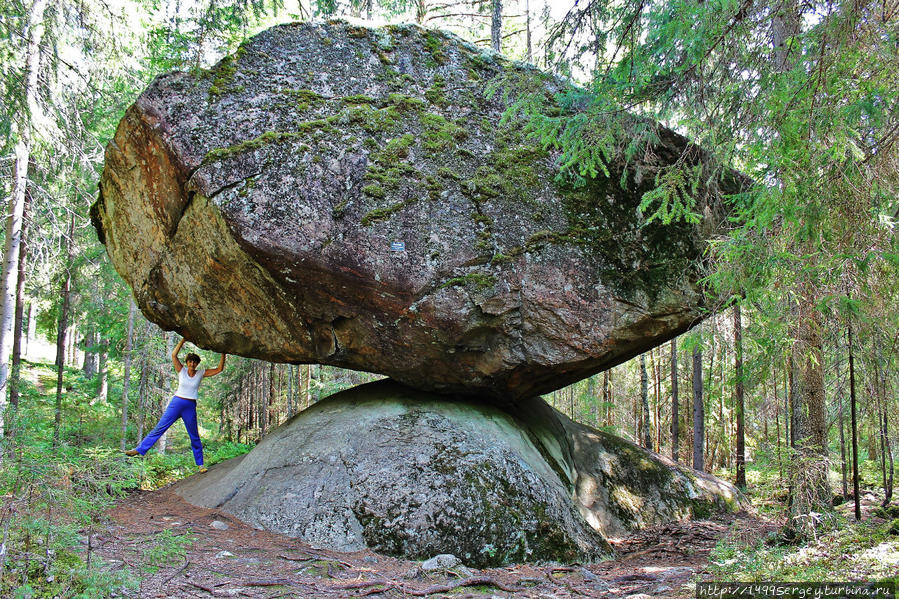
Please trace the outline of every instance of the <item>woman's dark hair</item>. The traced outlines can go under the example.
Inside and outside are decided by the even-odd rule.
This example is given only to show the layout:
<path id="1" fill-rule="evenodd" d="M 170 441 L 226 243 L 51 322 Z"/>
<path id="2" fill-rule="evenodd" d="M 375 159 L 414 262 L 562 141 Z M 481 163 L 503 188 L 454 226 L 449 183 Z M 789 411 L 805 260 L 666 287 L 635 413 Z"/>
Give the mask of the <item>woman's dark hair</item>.
<path id="1" fill-rule="evenodd" d="M 185 361 L 188 362 L 192 361 L 197 363 L 198 364 L 199 364 L 201 360 L 199 356 L 195 353 L 188 353 L 186 356 Z"/>

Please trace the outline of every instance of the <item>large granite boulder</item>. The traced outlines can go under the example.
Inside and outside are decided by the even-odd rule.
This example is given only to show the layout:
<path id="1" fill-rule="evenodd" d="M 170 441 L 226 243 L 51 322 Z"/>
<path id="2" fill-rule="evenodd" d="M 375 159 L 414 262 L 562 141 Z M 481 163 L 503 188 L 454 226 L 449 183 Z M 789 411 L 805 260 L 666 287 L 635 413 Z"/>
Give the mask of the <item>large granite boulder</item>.
<path id="1" fill-rule="evenodd" d="M 505 410 L 476 401 L 431 394 L 383 380 L 339 393 L 309 408 L 265 437 L 251 453 L 212 467 L 207 474 L 177 482 L 176 492 L 193 504 L 222 509 L 253 525 L 297 537 L 313 545 L 342 551 L 371 550 L 418 560 L 442 553 L 456 554 L 469 566 L 483 567 L 522 561 L 591 561 L 612 553 L 604 537 L 644 526 L 739 508 L 743 499 L 734 487 L 709 475 L 694 471 L 611 435 L 573 422 L 539 399 L 527 399 Z"/>
<path id="2" fill-rule="evenodd" d="M 559 155 L 522 135 L 522 118 L 501 120 L 508 105 L 528 93 L 548 101 L 565 85 L 534 68 L 509 61 L 440 32 L 407 25 L 373 29 L 333 22 L 277 26 L 255 37 L 209 71 L 160 75 L 127 111 L 107 149 L 99 199 L 92 212 L 98 232 L 144 314 L 163 328 L 176 330 L 204 348 L 281 362 L 321 363 L 381 373 L 418 388 L 512 401 L 547 392 L 622 362 L 688 329 L 702 316 L 697 266 L 705 235 L 719 225 L 715 206 L 720 193 L 736 190 L 735 179 L 702 178 L 709 184 L 693 190 L 702 225 L 645 223 L 637 205 L 665 168 L 703 169 L 710 157 L 672 131 L 658 126 L 658 142 L 628 161 L 610 159 L 607 175 L 588 176 L 582 186 L 557 181 Z"/>

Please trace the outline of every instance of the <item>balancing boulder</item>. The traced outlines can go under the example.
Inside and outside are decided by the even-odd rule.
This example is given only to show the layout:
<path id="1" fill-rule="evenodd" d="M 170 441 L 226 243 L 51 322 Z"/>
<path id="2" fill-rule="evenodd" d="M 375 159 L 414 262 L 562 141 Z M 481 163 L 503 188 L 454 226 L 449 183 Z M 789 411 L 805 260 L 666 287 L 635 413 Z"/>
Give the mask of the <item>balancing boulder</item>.
<path id="1" fill-rule="evenodd" d="M 713 176 L 710 156 L 674 132 L 651 123 L 634 123 L 655 129 L 655 141 L 628 159 L 611 156 L 594 176 L 560 178 L 560 154 L 525 134 L 526 118 L 510 106 L 528 98 L 551 118 L 559 115 L 554 96 L 569 88 L 541 71 L 478 49 L 450 35 L 413 26 L 372 29 L 330 22 L 276 26 L 253 38 L 208 71 L 162 74 L 128 109 L 107 149 L 99 199 L 91 212 L 100 237 L 144 314 L 165 329 L 174 329 L 202 347 L 276 362 L 319 363 L 385 374 L 414 388 L 512 402 L 556 389 L 624 361 L 688 329 L 703 316 L 697 264 L 707 235 L 720 227 L 719 197 L 738 188 L 735 176 Z M 699 225 L 646 223 L 638 208 L 644 193 L 681 172 L 699 173 L 703 184 L 692 191 Z"/>

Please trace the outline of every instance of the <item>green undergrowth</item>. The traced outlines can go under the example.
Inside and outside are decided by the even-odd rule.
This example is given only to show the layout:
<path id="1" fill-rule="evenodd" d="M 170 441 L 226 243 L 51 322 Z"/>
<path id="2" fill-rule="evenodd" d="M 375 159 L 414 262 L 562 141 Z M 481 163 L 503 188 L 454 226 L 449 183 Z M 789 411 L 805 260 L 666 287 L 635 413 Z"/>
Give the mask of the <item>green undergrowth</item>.
<path id="1" fill-rule="evenodd" d="M 788 453 L 786 448 L 782 448 L 779 455 L 777 448 L 759 448 L 753 454 L 752 459 L 746 463 L 746 476 L 748 489 L 743 492 L 761 516 L 771 519 L 784 518 L 787 512 L 788 490 Z M 863 450 L 860 453 L 860 485 L 864 494 L 866 489 L 880 489 L 881 483 L 879 461 L 868 459 L 867 451 Z M 829 473 L 830 484 L 834 494 L 838 495 L 841 491 L 842 483 L 838 462 L 834 462 Z M 734 474 L 732 469 L 725 468 L 716 470 L 712 473 L 725 480 L 733 481 Z M 851 479 L 847 485 L 851 493 Z"/>
<path id="2" fill-rule="evenodd" d="M 748 544 L 743 540 L 744 536 L 738 532 L 719 542 L 710 555 L 709 575 L 716 581 L 756 582 L 773 581 L 787 582 L 854 581 L 873 581 L 890 580 L 899 583 L 899 530 L 893 532 L 893 522 L 876 519 L 864 519 L 859 522 L 841 520 L 836 529 L 823 533 L 810 543 L 802 545 L 781 544 L 774 533 Z M 735 528 L 742 526 L 739 520 L 734 523 Z"/>
<path id="3" fill-rule="evenodd" d="M 746 470 L 748 489 L 745 493 L 759 516 L 777 525 L 764 535 L 746 535 L 744 520 L 735 520 L 731 533 L 720 540 L 712 551 L 707 572 L 713 581 L 758 582 L 774 581 L 783 582 L 862 581 L 899 580 L 899 506 L 874 509 L 859 522 L 844 516 L 852 513 L 851 506 L 836 508 L 830 525 L 823 525 L 812 541 L 791 544 L 785 540 L 780 525 L 788 517 L 787 464 L 782 467 L 778 458 L 787 459 L 786 449 L 769 448 L 755 453 Z M 869 493 L 864 489 L 875 489 L 874 494 L 880 493 L 874 460 L 867 460 L 864 454 L 860 464 L 862 495 Z M 830 470 L 831 489 L 838 496 L 841 489 L 841 478 L 838 470 Z M 732 471 L 715 472 L 723 478 L 732 480 Z"/>
<path id="4" fill-rule="evenodd" d="M 140 488 L 146 490 L 154 490 L 171 483 L 196 473 L 197 469 L 190 448 L 186 447 L 176 447 L 163 454 L 154 448 L 142 458 L 136 457 L 131 460 L 139 463 L 141 469 Z M 251 445 L 222 441 L 204 441 L 204 461 L 206 466 L 211 466 L 215 464 L 246 453 L 252 449 Z"/>
<path id="5" fill-rule="evenodd" d="M 190 534 L 157 533 L 147 538 L 130 564 L 107 563 L 96 554 L 94 537 L 103 535 L 109 525 L 109 512 L 131 492 L 154 489 L 197 472 L 184 431 L 171 428 L 170 453 L 163 455 L 151 450 L 145 458 L 128 458 L 120 452 L 121 418 L 121 388 L 114 383 L 117 373 L 112 373 L 107 401 L 97 398 L 97 377 L 86 379 L 78 368 L 65 368 L 59 432 L 54 441 L 54 424 L 56 377 L 52 364 L 25 362 L 23 369 L 18 410 L 7 419 L 7 436 L 2 440 L 0 470 L 0 529 L 5 552 L 0 553 L 0 597 L 39 597 L 82 598 L 132 596 L 143 576 L 181 557 L 191 541 Z M 204 434 L 205 462 L 211 464 L 248 452 L 251 446 L 214 439 Z M 136 441 L 136 430 L 129 426 L 129 447 Z M 148 414 L 146 426 L 152 427 L 156 414 Z"/>
<path id="6" fill-rule="evenodd" d="M 0 471 L 0 490 L 3 506 L 0 516 L 7 551 L 0 565 L 0 597 L 100 597 L 119 593 L 124 588 L 135 588 L 138 573 L 125 569 L 114 571 L 95 555 L 87 541 L 102 530 L 106 519 L 105 512 L 139 484 L 142 468 L 140 464 L 128 462 L 119 452 L 110 448 L 93 448 L 77 447 L 62 443 L 56 446 L 25 437 L 21 432 L 14 444 L 4 443 L 4 464 Z"/>

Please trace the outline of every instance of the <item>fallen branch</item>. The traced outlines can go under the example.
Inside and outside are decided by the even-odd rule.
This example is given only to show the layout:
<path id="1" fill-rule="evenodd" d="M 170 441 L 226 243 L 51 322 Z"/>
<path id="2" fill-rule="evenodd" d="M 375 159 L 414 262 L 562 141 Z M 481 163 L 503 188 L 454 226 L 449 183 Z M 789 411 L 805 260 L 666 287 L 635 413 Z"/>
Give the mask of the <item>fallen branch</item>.
<path id="1" fill-rule="evenodd" d="M 383 588 L 371 588 L 367 590 L 359 592 L 359 596 L 366 596 L 375 594 L 379 594 L 384 592 L 391 588 L 390 586 Z"/>
<path id="2" fill-rule="evenodd" d="M 667 546 L 658 545 L 658 546 L 628 554 L 626 554 L 621 557 L 621 561 L 631 560 L 640 557 L 656 552 L 676 553 L 680 553 L 680 550 Z"/>
<path id="3" fill-rule="evenodd" d="M 569 582 L 563 578 L 556 578 L 553 573 L 560 572 L 575 572 L 574 567 L 561 566 L 559 567 L 549 568 L 545 573 L 547 579 L 552 583 L 556 585 L 565 587 L 570 593 L 578 595 L 585 595 L 585 593 L 576 588 Z"/>
<path id="4" fill-rule="evenodd" d="M 355 567 L 354 565 L 344 561 L 331 557 L 320 556 L 320 559 L 338 564 L 344 567 L 344 568 L 351 569 Z"/>
<path id="5" fill-rule="evenodd" d="M 560 572 L 575 572 L 576 570 L 574 567 L 570 566 L 556 566 L 558 567 L 553 567 L 549 570 L 551 573 Z"/>
<path id="6" fill-rule="evenodd" d="M 196 587 L 207 592 L 213 596 L 217 596 L 215 589 L 203 585 L 192 581 L 186 581 L 186 584 Z"/>
<path id="7" fill-rule="evenodd" d="M 174 578 L 182 573 L 187 569 L 190 564 L 189 560 L 185 559 L 184 565 L 171 575 L 163 581 L 160 585 L 162 587 Z"/>
<path id="8" fill-rule="evenodd" d="M 246 586 L 291 586 L 295 583 L 292 580 L 284 578 L 280 578 L 278 579 L 259 579 L 244 581 L 242 584 Z"/>
<path id="9" fill-rule="evenodd" d="M 451 583 L 442 585 L 435 585 L 419 591 L 417 590 L 403 589 L 404 592 L 413 596 L 422 597 L 443 592 L 449 592 L 459 587 L 480 585 L 491 586 L 507 592 L 519 592 L 521 589 L 517 587 L 511 587 L 500 582 L 491 577 L 481 576 L 468 578 Z"/>
<path id="10" fill-rule="evenodd" d="M 371 581 L 365 581 L 353 582 L 344 584 L 329 586 L 330 589 L 337 589 L 342 590 L 367 588 L 372 586 L 385 585 L 389 587 L 398 585 L 397 583 L 386 580 L 373 580 Z"/>
<path id="11" fill-rule="evenodd" d="M 312 561 L 319 558 L 313 557 L 307 557 L 299 558 L 287 556 L 288 555 L 279 554 L 278 557 L 286 560 L 298 562 Z"/>
<path id="12" fill-rule="evenodd" d="M 351 569 L 355 567 L 354 565 L 336 558 L 326 556 L 309 552 L 303 552 L 310 556 L 309 557 L 297 558 L 288 556 L 283 554 L 279 554 L 278 557 L 288 560 L 300 562 L 318 560 L 326 562 L 332 562 L 340 565 L 348 569 Z"/>

